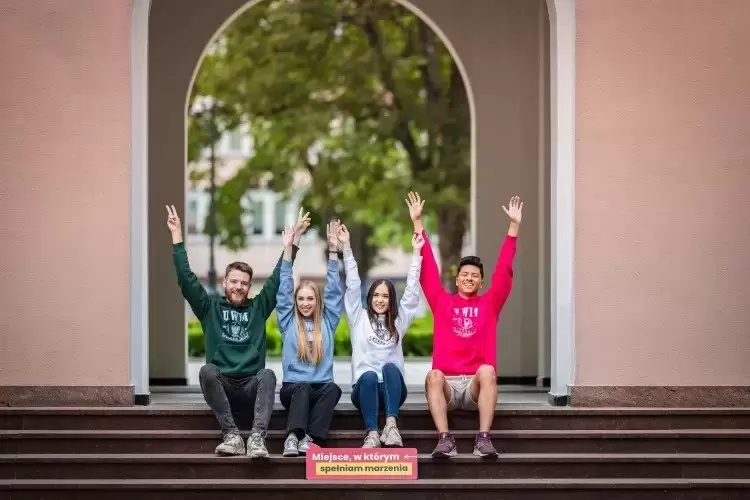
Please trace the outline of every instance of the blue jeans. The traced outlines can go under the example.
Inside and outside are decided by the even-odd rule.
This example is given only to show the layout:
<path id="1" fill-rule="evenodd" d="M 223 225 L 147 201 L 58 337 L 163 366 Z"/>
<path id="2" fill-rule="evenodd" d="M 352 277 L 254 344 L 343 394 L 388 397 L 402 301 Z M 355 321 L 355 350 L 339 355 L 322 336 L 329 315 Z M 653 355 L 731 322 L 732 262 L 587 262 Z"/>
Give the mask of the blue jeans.
<path id="1" fill-rule="evenodd" d="M 382 402 L 385 408 L 386 416 L 397 417 L 400 407 L 406 399 L 407 391 L 403 376 L 396 365 L 392 363 L 387 363 L 382 367 L 383 382 L 379 383 L 377 373 L 373 371 L 368 371 L 362 374 L 356 382 L 351 395 L 352 403 L 361 412 L 367 432 L 378 430 L 378 405 Z"/>

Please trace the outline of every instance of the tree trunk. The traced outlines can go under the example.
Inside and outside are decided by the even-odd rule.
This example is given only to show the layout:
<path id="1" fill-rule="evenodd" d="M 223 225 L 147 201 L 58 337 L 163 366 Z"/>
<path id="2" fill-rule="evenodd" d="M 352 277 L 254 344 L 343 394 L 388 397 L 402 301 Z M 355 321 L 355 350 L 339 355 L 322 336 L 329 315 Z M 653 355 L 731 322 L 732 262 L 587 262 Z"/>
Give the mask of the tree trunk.
<path id="1" fill-rule="evenodd" d="M 458 263 L 462 255 L 463 242 L 465 234 L 467 230 L 468 212 L 467 207 L 455 206 L 450 207 L 443 207 L 438 210 L 438 228 L 441 277 L 444 286 L 454 294 L 456 290 L 455 283 L 455 277 Z"/>

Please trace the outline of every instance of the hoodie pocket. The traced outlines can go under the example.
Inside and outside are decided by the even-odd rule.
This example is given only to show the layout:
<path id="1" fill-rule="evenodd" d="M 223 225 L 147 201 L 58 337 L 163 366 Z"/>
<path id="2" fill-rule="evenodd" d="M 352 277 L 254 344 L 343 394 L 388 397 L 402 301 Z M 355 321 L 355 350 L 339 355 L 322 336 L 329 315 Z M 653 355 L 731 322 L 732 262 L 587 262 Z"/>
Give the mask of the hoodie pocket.
<path id="1" fill-rule="evenodd" d="M 212 359 L 214 364 L 228 368 L 233 371 L 241 371 L 247 368 L 252 368 L 258 365 L 260 356 L 258 351 L 254 346 L 247 344 L 220 344 L 217 348 Z"/>

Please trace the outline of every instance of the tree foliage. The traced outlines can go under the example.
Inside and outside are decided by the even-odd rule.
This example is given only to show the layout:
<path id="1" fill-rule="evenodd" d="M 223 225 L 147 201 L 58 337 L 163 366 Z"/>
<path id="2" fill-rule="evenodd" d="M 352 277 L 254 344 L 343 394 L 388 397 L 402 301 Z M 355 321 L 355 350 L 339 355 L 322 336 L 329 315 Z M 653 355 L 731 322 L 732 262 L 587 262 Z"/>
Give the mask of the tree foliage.
<path id="1" fill-rule="evenodd" d="M 417 16 L 391 0 L 268 0 L 246 10 L 222 33 L 201 66 L 191 98 L 213 96 L 220 104 L 214 109 L 221 128 L 231 128 L 243 121 L 251 123 L 255 155 L 220 191 L 218 229 L 223 243 L 236 247 L 244 244 L 238 199 L 265 174 L 271 173 L 271 188 L 284 193 L 292 193 L 296 173 L 302 172 L 311 181 L 304 199 L 305 206 L 318 214 L 318 223 L 323 225 L 330 216 L 340 217 L 356 234 L 354 249 L 364 273 L 374 263 L 379 247 L 396 244 L 409 245 L 411 230 L 404 199 L 408 190 L 418 190 L 427 201 L 425 208 L 429 231 L 437 229 L 444 276 L 459 257 L 468 224 L 470 193 L 470 123 L 467 93 L 457 66 L 436 34 Z M 193 160 L 210 136 L 204 116 L 191 119 L 189 157 Z"/>

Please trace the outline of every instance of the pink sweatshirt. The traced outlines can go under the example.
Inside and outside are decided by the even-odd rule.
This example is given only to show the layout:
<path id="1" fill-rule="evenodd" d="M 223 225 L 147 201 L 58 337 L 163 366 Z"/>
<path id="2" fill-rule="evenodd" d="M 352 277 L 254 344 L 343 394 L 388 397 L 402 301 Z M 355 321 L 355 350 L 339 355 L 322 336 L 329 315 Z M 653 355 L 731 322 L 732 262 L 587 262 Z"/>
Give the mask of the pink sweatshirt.
<path id="1" fill-rule="evenodd" d="M 420 283 L 434 316 L 433 359 L 432 368 L 440 370 L 447 376 L 458 375 L 474 375 L 481 364 L 491 365 L 496 371 L 496 347 L 497 323 L 501 310 L 511 291 L 513 278 L 512 264 L 516 251 L 517 237 L 506 235 L 499 253 L 488 291 L 482 295 L 478 294 L 470 298 L 464 298 L 457 294 L 451 294 L 443 288 L 437 264 L 427 233 L 424 229 L 422 233 L 425 240 L 421 253 L 423 259 Z"/>

